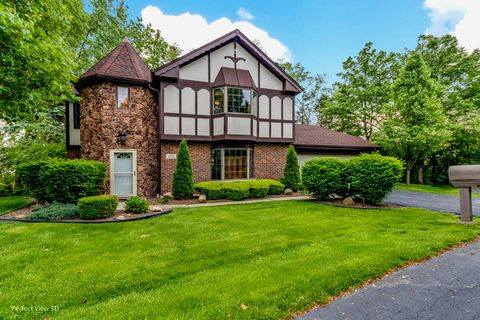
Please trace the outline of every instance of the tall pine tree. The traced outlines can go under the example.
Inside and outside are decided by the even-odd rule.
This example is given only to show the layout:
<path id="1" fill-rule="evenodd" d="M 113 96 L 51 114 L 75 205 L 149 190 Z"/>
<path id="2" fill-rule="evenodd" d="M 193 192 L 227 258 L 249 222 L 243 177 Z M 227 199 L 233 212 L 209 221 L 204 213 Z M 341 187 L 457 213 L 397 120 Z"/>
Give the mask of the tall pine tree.
<path id="1" fill-rule="evenodd" d="M 182 140 L 180 143 L 176 161 L 176 168 L 173 176 L 173 180 L 172 193 L 175 199 L 185 199 L 192 198 L 194 190 L 193 183 L 192 163 L 190 157 L 189 151 L 186 140 Z"/>
<path id="2" fill-rule="evenodd" d="M 293 191 L 297 191 L 299 187 L 300 179 L 300 175 L 298 161 L 297 154 L 293 145 L 290 145 L 288 149 L 284 171 L 284 175 L 282 179 L 282 183 L 284 184 L 286 188 L 289 188 Z"/>

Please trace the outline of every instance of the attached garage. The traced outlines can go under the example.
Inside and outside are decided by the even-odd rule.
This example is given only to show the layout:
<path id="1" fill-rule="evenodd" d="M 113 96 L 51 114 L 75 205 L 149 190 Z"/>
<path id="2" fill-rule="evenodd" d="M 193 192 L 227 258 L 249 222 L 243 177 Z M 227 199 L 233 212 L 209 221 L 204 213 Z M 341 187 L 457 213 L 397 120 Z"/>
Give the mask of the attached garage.
<path id="1" fill-rule="evenodd" d="M 330 157 L 334 157 L 342 159 L 347 159 L 358 155 L 361 153 L 367 153 L 375 151 L 379 147 L 362 138 L 353 136 L 318 126 L 295 124 L 295 141 L 294 145 L 298 155 L 299 165 L 302 166 L 307 161 L 315 158 Z"/>

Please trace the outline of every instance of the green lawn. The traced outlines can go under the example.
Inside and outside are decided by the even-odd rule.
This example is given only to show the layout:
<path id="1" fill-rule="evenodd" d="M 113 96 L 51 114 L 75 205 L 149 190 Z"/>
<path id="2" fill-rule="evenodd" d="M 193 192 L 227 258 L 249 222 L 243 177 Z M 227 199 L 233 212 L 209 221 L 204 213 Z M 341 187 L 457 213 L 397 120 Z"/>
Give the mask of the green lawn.
<path id="1" fill-rule="evenodd" d="M 421 192 L 441 194 L 459 196 L 459 189 L 455 187 L 447 185 L 445 186 L 433 186 L 429 185 L 411 184 L 409 185 L 402 183 L 395 185 L 395 189 L 400 190 L 405 190 L 410 191 Z M 480 197 L 480 193 L 473 193 L 471 194 L 475 197 Z"/>
<path id="2" fill-rule="evenodd" d="M 4 214 L 9 212 L 23 207 L 29 204 L 30 202 L 27 196 L 11 196 L 9 197 L 0 197 L 0 215 Z"/>
<path id="3" fill-rule="evenodd" d="M 0 223 L 0 319 L 143 319 L 267 319 L 284 318 L 355 286 L 409 261 L 422 259 L 458 242 L 472 240 L 480 233 L 480 219 L 471 225 L 459 224 L 457 216 L 409 208 L 386 210 L 358 210 L 300 201 L 281 201 L 277 202 L 185 209 L 177 209 L 169 215 L 141 221 L 98 225 L 39 223 Z M 59 311 L 21 311 L 18 306 L 56 307 Z"/>

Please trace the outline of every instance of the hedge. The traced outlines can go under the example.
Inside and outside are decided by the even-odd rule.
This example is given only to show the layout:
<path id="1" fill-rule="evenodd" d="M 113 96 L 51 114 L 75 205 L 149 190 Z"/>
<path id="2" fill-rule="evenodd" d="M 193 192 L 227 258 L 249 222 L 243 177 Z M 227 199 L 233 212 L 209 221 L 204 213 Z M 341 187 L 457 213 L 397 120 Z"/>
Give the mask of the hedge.
<path id="1" fill-rule="evenodd" d="M 19 178 L 21 184 L 28 192 L 28 193 L 41 202 L 46 202 L 75 203 L 82 197 L 97 195 L 103 192 L 104 183 L 107 167 L 105 163 L 94 161 L 86 160 L 45 159 L 47 160 L 36 161 L 21 165 L 18 167 L 16 172 Z"/>
<path id="2" fill-rule="evenodd" d="M 95 196 L 81 198 L 78 202 L 79 212 L 80 218 L 89 220 L 96 219 L 103 219 L 111 217 L 115 212 L 118 205 L 118 197 L 109 195 L 101 195 Z"/>
<path id="3" fill-rule="evenodd" d="M 201 182 L 194 185 L 195 189 L 201 194 L 206 195 L 207 199 L 212 200 L 220 199 L 241 200 L 248 198 L 262 198 L 269 194 L 278 194 L 284 191 L 284 185 L 277 181 L 268 179 L 260 179 L 258 180 L 234 181 L 233 182 L 215 181 Z"/>
<path id="4" fill-rule="evenodd" d="M 336 158 L 321 158 L 307 161 L 302 168 L 302 185 L 304 189 L 311 193 L 315 198 L 323 200 L 327 199 L 332 193 L 343 194 L 345 185 L 345 162 Z"/>
<path id="5" fill-rule="evenodd" d="M 381 156 L 380 154 L 375 153 L 373 154 L 363 154 L 348 160 L 341 160 L 334 158 L 324 158 L 307 161 L 302 169 L 302 186 L 317 199 L 325 200 L 333 193 L 343 196 L 355 196 L 362 199 L 364 202 L 376 204 L 381 203 L 392 189 L 395 184 L 399 182 L 402 176 L 403 166 L 401 161 L 392 157 Z"/>
<path id="6" fill-rule="evenodd" d="M 363 154 L 358 157 L 353 158 L 347 161 L 346 172 L 347 170 L 347 182 L 350 186 L 350 193 L 359 197 L 366 202 L 376 204 L 381 203 L 392 190 L 395 184 L 401 181 L 403 169 L 403 163 L 396 158 L 384 156 L 375 153 L 373 154 Z"/>

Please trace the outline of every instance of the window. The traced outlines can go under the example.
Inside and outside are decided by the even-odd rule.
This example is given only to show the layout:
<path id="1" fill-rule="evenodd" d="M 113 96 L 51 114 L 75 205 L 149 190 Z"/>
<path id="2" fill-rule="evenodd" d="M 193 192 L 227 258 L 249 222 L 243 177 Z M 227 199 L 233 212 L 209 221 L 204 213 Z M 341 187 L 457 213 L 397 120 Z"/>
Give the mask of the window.
<path id="1" fill-rule="evenodd" d="M 212 179 L 215 180 L 248 179 L 253 177 L 253 153 L 251 149 L 247 148 L 220 148 L 212 150 Z"/>
<path id="2" fill-rule="evenodd" d="M 255 93 L 253 90 L 240 88 L 230 87 L 226 87 L 224 88 L 220 88 L 214 89 L 214 113 L 232 112 L 241 113 L 251 113 L 252 97 L 255 97 Z"/>
<path id="3" fill-rule="evenodd" d="M 127 109 L 129 106 L 129 88 L 127 87 L 119 87 L 121 86 L 117 87 L 117 100 L 116 107 L 119 109 Z"/>
<path id="4" fill-rule="evenodd" d="M 80 129 L 80 106 L 78 102 L 73 104 L 73 128 L 76 129 Z"/>

